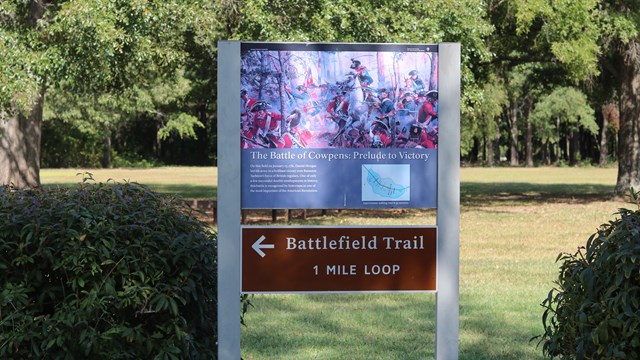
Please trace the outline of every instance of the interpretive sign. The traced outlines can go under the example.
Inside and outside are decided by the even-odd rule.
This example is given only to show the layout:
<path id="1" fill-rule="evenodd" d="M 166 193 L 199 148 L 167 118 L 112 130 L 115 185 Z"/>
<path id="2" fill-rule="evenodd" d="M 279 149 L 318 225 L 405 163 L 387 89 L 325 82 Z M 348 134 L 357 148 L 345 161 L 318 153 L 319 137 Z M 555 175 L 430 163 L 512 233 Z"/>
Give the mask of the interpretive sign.
<path id="1" fill-rule="evenodd" d="M 242 293 L 341 292 L 384 291 L 436 291 L 437 247 L 436 227 L 242 227 Z"/>
<path id="2" fill-rule="evenodd" d="M 458 359 L 459 307 L 460 151 L 460 43 L 416 44 L 278 43 L 222 41 L 218 43 L 218 302 L 218 359 L 240 358 L 240 303 L 237 299 L 241 293 L 263 293 L 437 291 L 436 302 L 435 360 Z M 313 227 L 299 228 L 243 227 L 240 223 L 242 209 L 284 209 L 302 209 L 435 208 L 437 222 L 435 227 Z"/>
<path id="3" fill-rule="evenodd" d="M 241 47 L 240 124 L 242 208 L 436 208 L 438 128 L 438 45 L 361 44 L 242 43 Z"/>

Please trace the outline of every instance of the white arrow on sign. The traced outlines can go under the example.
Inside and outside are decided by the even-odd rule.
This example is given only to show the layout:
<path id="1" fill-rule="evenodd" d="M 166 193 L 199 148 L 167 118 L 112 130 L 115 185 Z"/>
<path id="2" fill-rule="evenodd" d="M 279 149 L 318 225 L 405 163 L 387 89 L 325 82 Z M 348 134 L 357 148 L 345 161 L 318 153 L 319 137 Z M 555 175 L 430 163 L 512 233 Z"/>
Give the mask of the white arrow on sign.
<path id="1" fill-rule="evenodd" d="M 275 248 L 275 244 L 262 244 L 262 243 L 266 238 L 263 234 L 252 246 L 252 247 L 261 257 L 265 257 L 266 254 L 261 250 L 263 249 L 270 249 Z"/>

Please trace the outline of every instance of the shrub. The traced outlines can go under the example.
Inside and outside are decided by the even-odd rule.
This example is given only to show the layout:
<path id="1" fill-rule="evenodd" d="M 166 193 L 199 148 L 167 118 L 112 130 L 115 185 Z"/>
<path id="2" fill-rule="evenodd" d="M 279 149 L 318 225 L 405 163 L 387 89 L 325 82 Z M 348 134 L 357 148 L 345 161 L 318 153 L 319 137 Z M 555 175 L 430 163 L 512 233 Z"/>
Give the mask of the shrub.
<path id="1" fill-rule="evenodd" d="M 556 283 L 557 287 L 551 290 L 547 298 L 541 305 L 545 308 L 543 316 L 544 333 L 539 337 L 545 355 L 565 359 L 640 359 L 640 210 L 619 209 L 619 218 L 602 225 L 575 254 L 559 254 L 557 261 L 561 261 L 559 278 Z M 632 201 L 638 205 L 638 193 L 631 190 Z"/>
<path id="2" fill-rule="evenodd" d="M 216 234 L 178 199 L 158 194 L 139 184 L 96 184 L 86 180 L 72 189 L 51 188 L 32 190 L 20 190 L 0 186 L 0 359 L 46 358 L 51 359 L 208 359 L 216 357 Z"/>

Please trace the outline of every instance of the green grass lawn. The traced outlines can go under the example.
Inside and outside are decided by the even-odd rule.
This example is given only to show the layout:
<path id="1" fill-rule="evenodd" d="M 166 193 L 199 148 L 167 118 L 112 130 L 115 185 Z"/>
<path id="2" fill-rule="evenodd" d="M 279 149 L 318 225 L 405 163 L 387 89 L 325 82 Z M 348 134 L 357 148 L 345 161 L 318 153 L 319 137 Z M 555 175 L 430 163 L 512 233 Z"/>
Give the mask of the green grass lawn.
<path id="1" fill-rule="evenodd" d="M 460 359 L 475 360 L 488 359 L 542 359 L 541 350 L 529 339 L 542 332 L 540 303 L 545 299 L 557 275 L 558 265 L 555 260 L 559 252 L 574 252 L 600 224 L 610 219 L 623 202 L 610 200 L 616 177 L 616 169 L 580 168 L 462 168 L 461 172 L 460 305 Z M 435 299 L 434 294 L 340 294 L 331 295 L 256 295 L 253 301 L 255 306 L 246 317 L 248 325 L 242 329 L 242 350 L 244 359 L 434 359 Z M 333 212 L 331 217 L 310 216 L 306 222 L 321 225 L 339 224 L 372 225 L 390 224 L 409 225 L 435 224 L 434 211 L 405 210 L 384 212 Z M 293 224 L 304 223 L 297 219 Z"/>
<path id="2" fill-rule="evenodd" d="M 159 192 L 178 194 L 186 199 L 211 199 L 217 196 L 217 168 L 213 167 L 160 167 L 162 168 L 138 169 L 41 169 L 41 183 L 46 186 L 69 186 L 82 181 L 88 172 L 95 181 L 102 182 L 112 181 L 121 182 L 129 181 L 142 183 Z"/>
<path id="3" fill-rule="evenodd" d="M 542 359 L 541 352 L 530 339 L 542 332 L 540 304 L 553 285 L 558 269 L 555 259 L 560 252 L 574 252 L 598 226 L 612 218 L 615 211 L 626 203 L 610 199 L 616 178 L 616 168 L 462 168 L 461 173 L 460 293 L 460 359 L 474 360 L 489 359 Z M 427 359 L 434 358 L 435 294 L 255 295 L 253 305 L 246 317 L 247 326 L 242 328 L 242 357 L 247 360 L 282 359 Z M 216 193 L 217 173 L 215 168 L 163 168 L 146 170 L 108 170 L 92 171 L 95 179 L 126 179 L 148 184 L 159 190 L 206 198 Z M 332 211 L 326 217 L 310 212 L 307 221 L 293 220 L 291 224 L 351 225 L 379 225 L 383 224 L 416 225 L 435 224 L 434 210 L 396 210 L 383 212 L 363 211 Z M 44 184 L 73 183 L 76 171 L 43 170 L 42 176 Z"/>

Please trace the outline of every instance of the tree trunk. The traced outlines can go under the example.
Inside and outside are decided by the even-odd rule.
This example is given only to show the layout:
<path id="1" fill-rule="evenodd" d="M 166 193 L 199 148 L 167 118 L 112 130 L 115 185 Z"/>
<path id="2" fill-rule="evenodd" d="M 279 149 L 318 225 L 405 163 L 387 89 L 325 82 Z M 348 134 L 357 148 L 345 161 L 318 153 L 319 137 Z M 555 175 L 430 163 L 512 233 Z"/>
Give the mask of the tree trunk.
<path id="1" fill-rule="evenodd" d="M 158 135 L 159 132 L 162 127 L 162 119 L 160 118 L 156 118 L 155 121 L 156 126 L 154 139 L 153 148 L 153 152 L 155 156 L 159 159 L 163 158 L 162 157 L 161 150 L 162 152 L 162 142 Z"/>
<path id="2" fill-rule="evenodd" d="M 541 151 L 542 163 L 545 165 L 549 165 L 550 163 L 549 156 L 550 158 L 549 149 L 549 145 L 548 143 L 544 143 L 541 147 Z"/>
<path id="3" fill-rule="evenodd" d="M 34 102 L 32 109 L 28 115 L 20 113 L 15 114 L 5 121 L 0 119 L 0 185 L 12 185 L 19 189 L 40 187 L 40 156 L 41 134 L 45 93 L 46 87 L 42 83 L 40 92 Z M 31 28 L 37 27 L 39 20 L 43 18 L 47 4 L 42 0 L 32 0 L 29 5 L 28 23 Z"/>
<path id="4" fill-rule="evenodd" d="M 477 137 L 473 137 L 473 144 L 471 149 L 468 154 L 468 158 L 470 163 L 475 164 L 477 163 L 479 158 L 480 158 L 480 146 L 481 148 L 479 141 Z"/>
<path id="5" fill-rule="evenodd" d="M 627 44 L 622 54 L 621 60 L 620 71 L 621 75 L 620 80 L 620 127 L 618 135 L 618 170 L 617 183 L 614 191 L 618 194 L 625 194 L 631 186 L 637 190 L 640 189 L 640 105 L 638 101 L 640 97 L 640 39 L 635 39 Z"/>
<path id="6" fill-rule="evenodd" d="M 512 100 L 509 113 L 510 137 L 510 166 L 518 166 L 519 164 L 517 148 L 518 146 L 518 137 L 517 114 L 517 110 L 518 112 L 516 101 Z"/>
<path id="7" fill-rule="evenodd" d="M 602 105 L 602 111 L 603 119 L 602 126 L 600 134 L 600 139 L 599 146 L 600 150 L 599 161 L 599 166 L 605 166 L 607 163 L 608 152 L 607 131 L 608 122 L 607 115 L 608 112 L 606 108 L 612 104 Z"/>
<path id="8" fill-rule="evenodd" d="M 285 120 L 288 109 L 287 108 L 287 102 L 285 98 L 286 91 L 285 88 L 285 83 L 286 79 L 283 78 L 284 74 L 285 73 L 281 73 L 277 78 L 277 83 L 279 88 L 279 92 L 281 99 L 280 103 L 281 107 L 280 108 L 280 112 L 282 115 L 282 119 L 280 122 L 280 131 L 283 135 L 286 131 L 286 122 Z M 284 69 L 283 52 L 278 52 L 278 57 L 280 69 Z M 290 57 L 290 53 L 286 53 L 286 58 Z M 270 129 L 264 129 L 268 131 Z"/>
<path id="9" fill-rule="evenodd" d="M 525 146 L 526 158 L 525 167 L 533 167 L 534 163 L 533 162 L 533 131 L 531 122 L 528 116 L 526 122 Z"/>
<path id="10" fill-rule="evenodd" d="M 493 140 L 492 139 L 493 143 L 494 163 L 496 163 L 500 164 L 501 160 L 500 138 L 500 137 L 502 137 L 498 128 L 496 128 L 495 136 Z"/>
<path id="11" fill-rule="evenodd" d="M 32 27 L 36 27 L 39 20 L 42 19 L 46 10 L 47 3 L 51 1 L 35 0 L 31 0 L 29 7 L 29 11 L 28 24 Z"/>
<path id="12" fill-rule="evenodd" d="M 558 135 L 558 140 L 555 147 L 554 151 L 555 155 L 555 159 L 554 163 L 561 161 L 562 157 L 562 138 L 563 138 L 561 129 L 560 128 L 560 118 L 556 117 L 556 128 Z"/>
<path id="13" fill-rule="evenodd" d="M 548 143 L 548 152 L 549 158 L 548 156 L 548 161 L 547 165 L 551 165 L 557 163 L 558 159 L 556 149 L 556 145 L 553 143 Z"/>
<path id="14" fill-rule="evenodd" d="M 486 149 L 486 153 L 485 158 L 487 166 L 492 167 L 494 166 L 494 158 L 493 141 L 492 136 L 488 136 L 486 140 L 485 149 Z"/>
<path id="15" fill-rule="evenodd" d="M 488 166 L 493 167 L 496 163 L 500 164 L 500 131 L 498 125 L 494 124 L 495 128 L 488 126 L 489 130 L 489 133 L 486 139 L 486 155 L 485 159 Z"/>
<path id="16" fill-rule="evenodd" d="M 20 113 L 13 116 L 6 121 L 0 120 L 0 185 L 12 185 L 19 189 L 32 188 L 40 186 L 40 179 L 39 175 L 40 167 L 40 154 L 41 132 L 43 112 L 44 94 L 44 86 L 40 94 L 28 116 Z"/>
<path id="17" fill-rule="evenodd" d="M 571 129 L 573 130 L 570 130 L 567 139 L 567 146 L 569 157 L 569 166 L 573 166 L 577 165 L 578 160 L 577 155 L 577 151 L 579 147 L 578 142 L 579 137 L 575 130 Z"/>
<path id="18" fill-rule="evenodd" d="M 102 155 L 101 164 L 103 168 L 110 168 L 111 166 L 111 139 L 110 134 L 108 134 L 104 136 L 103 141 L 103 150 Z"/>
<path id="19" fill-rule="evenodd" d="M 564 138 L 564 148 L 565 160 L 570 163 L 571 159 L 570 158 L 571 151 L 570 153 L 570 134 L 567 134 Z"/>

